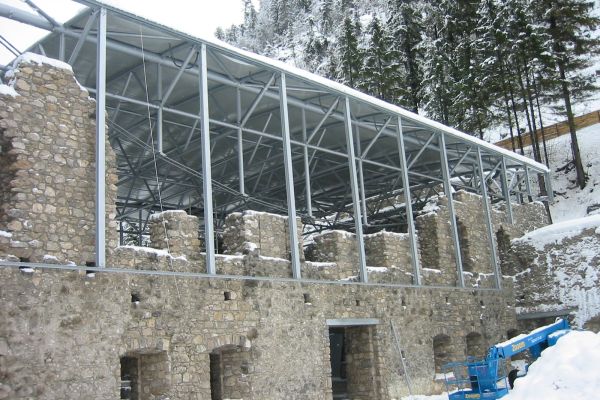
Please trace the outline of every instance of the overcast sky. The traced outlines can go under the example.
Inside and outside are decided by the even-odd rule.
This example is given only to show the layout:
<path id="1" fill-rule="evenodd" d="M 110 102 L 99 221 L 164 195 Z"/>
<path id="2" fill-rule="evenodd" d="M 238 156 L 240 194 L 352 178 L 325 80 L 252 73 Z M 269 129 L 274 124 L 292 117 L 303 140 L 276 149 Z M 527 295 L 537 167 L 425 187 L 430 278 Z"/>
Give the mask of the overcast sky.
<path id="1" fill-rule="evenodd" d="M 201 37 L 213 37 L 217 26 L 225 27 L 242 22 L 243 16 L 242 5 L 244 0 L 104 0 L 104 2 L 190 34 Z M 22 52 L 48 32 L 0 17 L 0 34 L 14 45 Z M 62 23 L 68 20 L 85 7 L 72 0 L 33 0 L 33 2 L 57 21 Z M 11 5 L 30 12 L 35 12 L 21 0 L 0 0 L 0 3 Z M 0 47 L 0 64 L 6 64 L 15 57 L 4 48 Z M 259 0 L 253 0 L 257 6 Z"/>

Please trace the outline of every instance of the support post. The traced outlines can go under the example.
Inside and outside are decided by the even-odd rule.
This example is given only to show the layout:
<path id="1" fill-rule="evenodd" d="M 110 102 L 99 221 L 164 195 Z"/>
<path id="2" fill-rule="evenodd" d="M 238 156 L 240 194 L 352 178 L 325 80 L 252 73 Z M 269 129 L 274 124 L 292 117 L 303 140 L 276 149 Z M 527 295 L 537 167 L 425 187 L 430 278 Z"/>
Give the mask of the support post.
<path id="1" fill-rule="evenodd" d="M 360 132 L 359 127 L 356 127 L 356 149 L 358 161 L 358 174 L 360 194 L 363 223 L 366 226 L 368 226 L 368 221 L 367 210 L 365 189 L 364 182 L 364 175 L 362 157 L 362 153 L 360 139 Z"/>
<path id="2" fill-rule="evenodd" d="M 480 146 L 477 147 L 477 161 L 480 180 L 480 184 L 485 220 L 489 243 L 490 250 L 491 262 L 496 282 L 496 288 L 500 290 L 502 286 L 501 281 L 501 277 L 496 252 L 496 246 L 491 216 L 491 212 L 487 192 L 487 188 L 483 166 Z"/>
<path id="3" fill-rule="evenodd" d="M 311 184 L 310 179 L 310 166 L 308 154 L 308 146 L 303 146 L 304 169 L 305 175 L 305 192 L 307 212 L 310 217 L 313 217 L 312 210 Z M 302 134 L 304 144 L 307 144 L 307 135 L 306 118 L 306 114 L 304 108 L 301 109 L 302 123 Z"/>
<path id="4" fill-rule="evenodd" d="M 360 282 L 368 283 L 368 275 L 366 267 L 366 257 L 365 253 L 361 214 L 356 164 L 352 131 L 352 126 L 350 106 L 350 100 L 346 95 L 345 100 L 345 106 L 344 111 L 346 140 L 348 155 L 349 168 L 352 199 L 355 223 L 356 237 L 358 247 L 359 265 L 359 276 Z"/>
<path id="5" fill-rule="evenodd" d="M 242 123 L 241 106 L 241 93 L 239 87 L 236 90 L 236 98 L 237 120 L 238 127 L 237 132 L 237 139 L 238 161 L 239 183 L 239 190 L 241 194 L 245 194 L 244 164 L 243 145 Z"/>
<path id="6" fill-rule="evenodd" d="M 287 100 L 286 75 L 282 71 L 280 78 L 280 108 L 284 158 L 284 168 L 285 172 L 288 214 L 289 239 L 290 247 L 292 271 L 293 278 L 297 279 L 301 279 L 301 269 L 299 253 L 299 244 L 297 234 L 296 212 L 292 162 L 289 121 Z"/>
<path id="7" fill-rule="evenodd" d="M 464 287 L 463 265 L 461 253 L 461 247 L 458 234 L 458 229 L 452 193 L 452 188 L 450 182 L 450 178 L 447 155 L 445 149 L 445 135 L 443 132 L 439 132 L 439 143 L 441 163 L 444 187 L 445 194 L 448 200 L 448 209 L 450 217 L 451 232 L 454 246 L 454 252 L 457 270 L 458 283 L 460 287 Z"/>
<path id="8" fill-rule="evenodd" d="M 532 200 L 532 193 L 530 179 L 530 175 L 528 166 L 525 163 L 524 165 L 525 171 L 526 189 L 528 197 L 528 201 L 531 202 Z"/>
<path id="9" fill-rule="evenodd" d="M 207 57 L 206 44 L 201 44 L 199 85 L 200 97 L 201 135 L 203 181 L 204 213 L 205 238 L 206 260 L 206 273 L 216 275 L 214 236 L 213 217 L 212 173 L 211 168 L 210 139 L 210 129 L 208 99 L 208 80 Z"/>
<path id="10" fill-rule="evenodd" d="M 554 200 L 554 196 L 552 184 L 551 174 L 549 172 L 545 172 L 547 173 L 544 173 L 545 177 L 546 191 L 547 191 L 548 201 L 549 204 L 553 202 Z"/>
<path id="11" fill-rule="evenodd" d="M 107 15 L 106 8 L 101 8 L 99 13 L 98 26 L 98 33 L 96 65 L 96 86 L 97 90 L 96 95 L 96 153 L 95 157 L 96 169 L 96 196 L 95 200 L 96 210 L 96 223 L 95 246 L 96 254 L 95 261 L 96 267 L 103 268 L 106 266 L 106 244 L 105 240 L 106 226 L 106 184 L 105 180 L 106 170 L 106 158 L 105 154 L 106 138 L 106 40 L 107 27 L 106 25 Z"/>
<path id="12" fill-rule="evenodd" d="M 412 200 L 410 190 L 410 184 L 404 142 L 403 130 L 401 118 L 399 115 L 397 119 L 398 129 L 397 139 L 400 161 L 402 172 L 402 178 L 404 189 L 405 210 L 406 214 L 410 248 L 411 254 L 411 261 L 413 269 L 414 278 L 413 282 L 417 285 L 421 285 L 420 263 L 418 250 L 418 246 L 412 208 Z"/>
<path id="13" fill-rule="evenodd" d="M 502 184 L 503 195 L 505 199 L 506 203 L 506 209 L 507 221 L 510 225 L 514 223 L 512 207 L 510 196 L 510 190 L 507 179 L 506 162 L 504 156 L 502 156 L 501 174 L 502 174 L 501 180 Z"/>

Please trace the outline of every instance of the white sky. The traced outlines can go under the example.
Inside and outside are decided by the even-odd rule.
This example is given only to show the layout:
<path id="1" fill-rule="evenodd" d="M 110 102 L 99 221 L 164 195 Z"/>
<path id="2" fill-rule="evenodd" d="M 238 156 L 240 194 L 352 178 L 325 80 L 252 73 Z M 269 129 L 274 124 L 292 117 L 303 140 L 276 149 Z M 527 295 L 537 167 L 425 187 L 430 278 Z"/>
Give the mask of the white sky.
<path id="1" fill-rule="evenodd" d="M 200 37 L 214 37 L 214 33 L 217 27 L 228 27 L 233 24 L 240 24 L 243 19 L 243 0 L 102 0 L 104 2 L 184 32 Z M 14 45 L 22 52 L 48 32 L 0 17 L 0 34 Z M 68 20 L 85 7 L 71 0 L 33 0 L 34 3 L 56 20 L 61 23 Z M 35 13 L 27 4 L 20 0 L 0 0 L 0 3 L 17 7 L 28 12 Z M 5 65 L 15 57 L 0 45 L 0 64 Z M 257 7 L 259 0 L 253 0 Z"/>

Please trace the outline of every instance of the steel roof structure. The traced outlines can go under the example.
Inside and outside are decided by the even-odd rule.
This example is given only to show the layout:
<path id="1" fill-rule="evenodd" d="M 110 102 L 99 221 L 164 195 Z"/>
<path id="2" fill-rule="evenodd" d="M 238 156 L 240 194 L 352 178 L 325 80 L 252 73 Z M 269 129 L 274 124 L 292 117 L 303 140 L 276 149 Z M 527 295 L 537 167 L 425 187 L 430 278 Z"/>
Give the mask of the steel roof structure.
<path id="1" fill-rule="evenodd" d="M 486 211 L 490 245 L 494 246 L 489 203 L 505 202 L 510 216 L 510 200 L 545 199 L 550 187 L 535 190 L 535 176 L 542 174 L 549 185 L 549 171 L 545 166 L 331 81 L 272 60 L 237 49 L 215 40 L 200 39 L 97 1 L 77 0 L 88 8 L 64 24 L 59 24 L 30 0 L 31 13 L 0 3 L 0 16 L 48 30 L 49 34 L 28 50 L 70 63 L 79 82 L 98 100 L 98 215 L 104 215 L 103 123 L 117 158 L 118 186 L 117 215 L 123 226 L 139 226 L 140 234 L 151 212 L 180 208 L 200 217 L 203 237 L 214 238 L 228 213 L 249 209 L 299 216 L 314 230 L 345 229 L 357 233 L 363 283 L 366 279 L 362 232 L 384 228 L 410 232 L 415 270 L 419 270 L 413 215 L 432 196 L 441 193 L 450 198 L 453 189 L 465 189 L 491 199 L 481 205 Z M 98 266 L 104 265 L 103 222 L 98 223 Z M 214 240 L 206 240 L 208 273 L 214 273 Z M 301 277 L 297 247 L 291 246 L 294 277 Z M 461 270 L 456 223 L 450 201 L 456 256 Z M 295 218 L 290 218 L 290 232 L 295 232 Z"/>

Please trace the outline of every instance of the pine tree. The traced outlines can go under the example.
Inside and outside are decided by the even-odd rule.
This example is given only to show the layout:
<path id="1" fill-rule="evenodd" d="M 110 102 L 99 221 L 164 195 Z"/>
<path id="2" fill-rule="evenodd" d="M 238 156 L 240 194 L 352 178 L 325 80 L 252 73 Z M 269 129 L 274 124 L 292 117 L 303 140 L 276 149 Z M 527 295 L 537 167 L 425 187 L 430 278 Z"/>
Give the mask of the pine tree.
<path id="1" fill-rule="evenodd" d="M 421 44 L 423 37 L 421 32 L 424 30 L 421 10 L 419 8 L 417 2 L 408 0 L 394 0 L 390 2 L 390 9 L 391 17 L 388 23 L 389 29 L 393 39 L 390 49 L 394 54 L 394 58 L 403 66 L 404 72 L 403 76 L 405 80 L 396 82 L 398 92 L 400 92 L 398 102 L 416 113 L 418 113 L 422 98 L 421 91 L 423 76 L 422 70 L 423 54 L 423 48 Z"/>
<path id="2" fill-rule="evenodd" d="M 361 84 L 360 80 L 362 61 L 362 53 L 358 46 L 357 30 L 360 34 L 360 26 L 355 20 L 354 23 L 350 17 L 345 17 L 341 34 L 338 40 L 338 47 L 337 51 L 339 59 L 339 66 L 336 67 L 338 81 L 356 89 Z"/>
<path id="3" fill-rule="evenodd" d="M 589 54 L 597 54 L 600 48 L 599 39 L 591 36 L 590 32 L 600 24 L 600 19 L 592 15 L 593 2 L 582 0 L 540 0 L 536 4 L 536 16 L 539 22 L 543 24 L 549 38 L 547 45 L 551 56 L 550 62 L 554 69 L 554 79 L 558 83 L 557 89 L 564 103 L 564 110 L 568 121 L 571 139 L 571 149 L 577 177 L 577 185 L 583 189 L 586 184 L 586 177 L 580 154 L 571 103 L 574 96 L 583 96 L 595 88 L 590 80 L 576 73 L 588 66 L 590 62 Z"/>
<path id="4" fill-rule="evenodd" d="M 365 52 L 364 65 L 362 69 L 362 87 L 364 91 L 378 98 L 394 103 L 397 99 L 395 88 L 400 85 L 398 69 L 398 65 L 393 61 L 396 55 L 391 45 L 392 40 L 386 33 L 385 27 L 381 25 L 380 21 L 377 17 L 373 17 L 368 29 L 370 33 L 370 38 L 368 46 Z"/>

